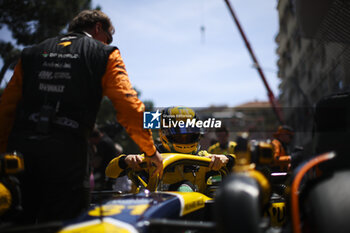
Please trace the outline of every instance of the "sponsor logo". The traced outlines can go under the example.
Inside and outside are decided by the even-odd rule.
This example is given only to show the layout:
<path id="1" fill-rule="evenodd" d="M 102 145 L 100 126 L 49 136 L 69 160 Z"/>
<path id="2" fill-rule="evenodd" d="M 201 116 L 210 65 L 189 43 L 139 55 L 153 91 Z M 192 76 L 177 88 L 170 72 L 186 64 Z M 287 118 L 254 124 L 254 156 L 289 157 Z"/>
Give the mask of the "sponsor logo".
<path id="1" fill-rule="evenodd" d="M 71 45 L 72 42 L 70 41 L 64 41 L 66 42 L 62 42 L 57 45 L 59 45 L 65 47 Z"/>
<path id="2" fill-rule="evenodd" d="M 64 90 L 65 86 L 63 85 L 55 85 L 40 83 L 39 86 L 39 90 L 47 92 L 56 93 L 62 93 Z"/>
<path id="3" fill-rule="evenodd" d="M 200 200 L 195 200 L 191 202 L 185 204 L 185 211 L 189 211 L 193 210 L 198 209 L 204 206 L 205 203 L 204 202 L 201 198 Z"/>
<path id="4" fill-rule="evenodd" d="M 55 57 L 60 58 L 73 59 L 77 59 L 79 58 L 79 54 L 74 54 L 68 53 L 64 54 L 60 53 L 55 53 L 51 52 L 50 54 L 49 52 L 49 57 L 52 58 L 57 58 Z M 62 43 L 64 43 L 63 41 Z"/>
<path id="5" fill-rule="evenodd" d="M 162 127 L 165 128 L 177 128 L 175 127 L 184 128 L 220 128 L 221 126 L 221 121 L 214 118 L 207 118 L 209 119 L 202 121 L 204 120 L 191 119 L 181 120 L 175 121 L 171 119 L 163 119 L 162 123 Z"/>
<path id="6" fill-rule="evenodd" d="M 38 78 L 44 80 L 61 79 L 71 79 L 70 73 L 66 72 L 58 72 L 44 71 L 40 71 L 38 75 Z"/>
<path id="7" fill-rule="evenodd" d="M 160 127 L 160 118 L 161 114 L 158 109 L 156 112 L 144 112 L 143 119 L 143 128 L 146 129 L 159 129 Z"/>
<path id="8" fill-rule="evenodd" d="M 46 62 L 46 61 L 41 65 L 45 67 L 56 68 L 64 68 L 69 69 L 71 68 L 71 64 L 69 63 L 62 63 L 50 62 Z"/>
<path id="9" fill-rule="evenodd" d="M 49 53 L 45 51 L 42 54 L 42 56 L 45 58 L 58 58 L 73 59 L 77 59 L 79 58 L 79 54 L 63 53 L 57 53 L 51 52 Z M 65 46 L 63 47 L 70 45 L 67 43 L 72 43 L 70 42 L 62 42 L 59 44 L 57 45 Z"/>
<path id="10" fill-rule="evenodd" d="M 216 128 L 220 128 L 222 124 L 221 120 L 218 120 L 214 118 L 209 118 L 205 120 L 194 119 L 193 120 L 191 115 L 185 115 L 181 114 L 177 115 L 163 115 L 162 121 L 160 117 L 162 115 L 161 114 L 158 109 L 156 112 L 144 112 L 143 123 L 143 128 L 148 129 L 156 129 L 165 128 Z"/>
<path id="11" fill-rule="evenodd" d="M 52 122 L 60 125 L 65 126 L 76 129 L 79 127 L 79 123 L 75 121 L 65 117 L 54 117 L 56 118 Z M 42 118 L 39 113 L 34 113 L 30 115 L 28 119 L 32 121 L 37 122 L 39 121 L 39 117 L 41 120 Z M 49 119 L 47 118 L 44 120 L 48 121 Z"/>

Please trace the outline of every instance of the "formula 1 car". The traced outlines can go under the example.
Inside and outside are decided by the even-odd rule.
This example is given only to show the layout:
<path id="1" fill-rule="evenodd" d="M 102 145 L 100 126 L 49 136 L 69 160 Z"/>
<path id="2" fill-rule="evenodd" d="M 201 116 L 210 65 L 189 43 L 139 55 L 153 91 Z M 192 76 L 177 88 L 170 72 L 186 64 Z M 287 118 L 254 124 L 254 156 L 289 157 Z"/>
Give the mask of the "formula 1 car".
<path id="1" fill-rule="evenodd" d="M 215 225 L 212 218 L 213 194 L 217 184 L 218 177 L 223 177 L 227 175 L 229 171 L 224 167 L 217 172 L 211 172 L 207 173 L 207 179 L 202 179 L 198 177 L 201 172 L 207 172 L 210 161 L 209 158 L 191 155 L 168 153 L 164 153 L 163 158 L 164 171 L 162 179 L 155 178 L 148 178 L 153 169 L 147 169 L 144 163 L 140 165 L 145 169 L 138 172 L 127 170 L 126 172 L 136 187 L 133 194 L 124 194 L 115 196 L 111 199 L 95 205 L 84 214 L 73 221 L 66 222 L 64 227 L 58 232 L 62 233 L 93 232 L 163 232 L 166 230 L 172 232 L 189 229 L 205 230 L 214 231 Z M 205 189 L 205 194 L 196 191 L 188 192 L 164 191 L 169 189 L 169 185 L 168 181 L 173 180 L 178 170 L 182 176 L 193 177 L 191 181 L 194 185 L 194 189 Z"/>
<path id="2" fill-rule="evenodd" d="M 134 186 L 133 193 L 121 194 L 111 191 L 103 191 L 99 194 L 107 194 L 111 195 L 108 199 L 92 204 L 89 210 L 77 218 L 69 221 L 63 222 L 40 224 L 32 226 L 21 226 L 1 227 L 0 232 L 57 232 L 62 233 L 95 232 L 164 232 L 165 230 L 171 232 L 177 232 L 190 229 L 215 231 L 215 224 L 212 217 L 213 196 L 218 184 L 229 172 L 225 166 L 218 171 L 209 171 L 208 167 L 211 160 L 206 157 L 183 154 L 169 153 L 163 155 L 163 174 L 162 179 L 148 175 L 153 173 L 154 168 L 148 169 L 145 162 L 139 164 L 143 169 L 137 172 L 130 169 L 124 171 L 132 181 Z M 189 192 L 167 191 L 171 189 L 171 185 L 173 181 L 179 179 L 181 180 L 186 177 L 186 182 L 193 184 L 193 191 Z M 200 190 L 205 192 L 200 194 Z"/>
<path id="3" fill-rule="evenodd" d="M 180 232 L 188 231 L 194 232 L 213 232 L 222 231 L 223 226 L 227 232 L 233 229 L 231 224 L 227 224 L 225 215 L 230 216 L 234 213 L 244 216 L 248 213 L 252 213 L 246 218 L 253 221 L 230 221 L 245 231 L 253 224 L 258 232 L 264 232 L 271 224 L 262 220 L 267 219 L 262 216 L 262 207 L 268 205 L 270 198 L 268 182 L 264 176 L 249 165 L 236 166 L 236 170 L 234 175 L 224 167 L 217 171 L 209 171 L 210 158 L 185 154 L 163 153 L 163 176 L 161 180 L 156 177 L 150 178 L 154 168 L 148 169 L 145 162 L 140 165 L 143 169 L 137 172 L 130 169 L 124 171 L 134 184 L 133 193 L 120 194 L 103 191 L 99 194 L 110 194 L 110 197 L 94 203 L 89 210 L 77 218 L 63 223 L 54 223 L 17 228 L 1 229 L 1 232 L 56 232 L 63 233 L 96 232 Z M 193 191 L 188 192 L 170 191 L 175 190 L 172 186 L 175 181 L 181 179 L 193 184 Z M 239 185 L 231 191 L 227 192 L 226 188 L 230 189 L 230 185 L 220 187 L 222 179 L 227 184 L 231 183 Z M 281 209 L 275 202 L 270 207 Z M 218 187 L 223 191 L 217 193 Z M 255 195 L 247 195 L 243 193 L 250 193 Z M 216 195 L 222 196 L 217 200 Z M 271 214 L 270 221 L 274 219 Z M 223 196 L 223 193 L 229 194 Z"/>
<path id="4" fill-rule="evenodd" d="M 236 232 L 265 232 L 271 227 L 280 226 L 285 220 L 285 202 L 277 201 L 270 196 L 270 184 L 263 174 L 257 171 L 252 164 L 236 164 L 234 175 L 224 167 L 216 172 L 207 170 L 211 159 L 205 157 L 181 154 L 165 153 L 163 157 L 164 172 L 161 180 L 149 177 L 153 170 L 145 168 L 137 173 L 131 170 L 125 171 L 135 185 L 134 194 L 127 194 L 114 197 L 102 203 L 93 207 L 86 213 L 74 221 L 68 223 L 59 233 L 94 232 L 181 232 L 187 231 L 204 232 L 231 232 L 234 228 Z M 174 181 L 178 180 L 177 176 L 194 184 L 194 190 L 190 192 L 169 191 Z M 237 219 L 228 224 L 226 220 L 231 219 L 234 215 Z M 264 210 L 272 213 L 264 217 Z M 270 147 L 266 147 L 267 151 L 270 155 Z M 220 187 L 221 179 L 225 185 Z"/>

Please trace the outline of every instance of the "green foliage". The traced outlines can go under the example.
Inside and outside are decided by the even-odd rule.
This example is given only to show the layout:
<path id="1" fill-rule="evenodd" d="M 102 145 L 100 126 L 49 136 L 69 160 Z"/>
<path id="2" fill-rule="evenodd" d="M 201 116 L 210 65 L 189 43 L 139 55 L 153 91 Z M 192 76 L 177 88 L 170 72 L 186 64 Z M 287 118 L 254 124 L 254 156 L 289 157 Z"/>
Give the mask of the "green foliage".
<path id="1" fill-rule="evenodd" d="M 28 46 L 42 41 L 47 38 L 55 36 L 62 32 L 65 29 L 72 18 L 81 11 L 85 9 L 91 9 L 91 0 L 59 0 L 61 1 L 53 0 L 0 0 L 0 28 L 2 28 L 5 24 L 11 32 L 15 43 L 7 42 L 0 40 L 0 54 L 4 64 L 0 73 L 0 84 L 6 71 L 6 70 L 15 64 L 19 57 L 20 53 L 18 47 L 18 45 Z M 9 51 L 5 53 L 1 51 Z"/>
<path id="2" fill-rule="evenodd" d="M 104 97 L 101 103 L 100 110 L 99 110 L 96 122 L 100 130 L 107 134 L 116 142 L 120 144 L 123 148 L 123 153 L 129 154 L 132 153 L 140 153 L 139 147 L 137 145 L 129 136 L 126 132 L 124 128 L 117 122 L 116 117 L 116 112 L 112 103 L 108 98 Z M 154 105 L 153 101 L 143 101 L 146 111 L 153 111 Z M 137 90 L 139 97 L 141 92 Z"/>
<path id="3" fill-rule="evenodd" d="M 145 106 L 145 111 L 153 111 L 154 109 L 154 105 L 153 101 L 149 100 L 147 100 L 143 101 L 143 102 Z"/>
<path id="4" fill-rule="evenodd" d="M 18 42 L 15 43 L 22 45 L 29 45 L 37 43 L 49 37 L 55 36 L 63 30 L 74 16 L 82 10 L 91 8 L 91 0 L 59 0 L 61 1 L 53 0 L 33 0 L 29 1 L 17 0 L 2 0 L 0 7 L 0 25 L 6 25 L 13 34 L 13 38 Z"/>
<path id="5" fill-rule="evenodd" d="M 141 153 L 141 152 L 138 146 L 129 136 L 123 128 L 123 131 L 122 131 L 114 137 L 114 140 L 122 146 L 124 155 L 125 154 L 137 154 Z"/>
<path id="6" fill-rule="evenodd" d="M 105 96 L 102 100 L 99 111 L 97 117 L 96 122 L 98 125 L 102 125 L 108 122 L 115 122 L 116 120 L 116 112 L 114 107 L 111 101 L 106 97 Z"/>

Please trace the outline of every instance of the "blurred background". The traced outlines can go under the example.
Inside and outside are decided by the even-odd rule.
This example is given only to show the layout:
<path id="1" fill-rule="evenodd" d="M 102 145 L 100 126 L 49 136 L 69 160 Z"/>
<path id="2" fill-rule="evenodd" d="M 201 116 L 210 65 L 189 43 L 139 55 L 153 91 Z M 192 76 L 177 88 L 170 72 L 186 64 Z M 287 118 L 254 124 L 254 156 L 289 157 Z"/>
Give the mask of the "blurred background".
<path id="1" fill-rule="evenodd" d="M 112 44 L 120 49 L 132 84 L 138 90 L 140 99 L 144 101 L 148 111 L 169 106 L 183 105 L 195 108 L 204 116 L 222 119 L 230 128 L 232 140 L 242 132 L 249 132 L 250 138 L 269 139 L 279 124 L 288 124 L 296 130 L 294 142 L 311 150 L 313 107 L 322 97 L 338 92 L 348 91 L 350 86 L 349 67 L 349 26 L 350 9 L 348 1 L 338 0 L 271 0 L 267 1 L 253 0 L 230 0 L 236 14 L 265 75 L 267 82 L 279 105 L 282 118 L 276 117 L 256 65 L 251 58 L 224 0 L 151 0 L 145 1 L 99 0 L 56 1 L 52 0 L 40 1 L 2 0 L 0 6 L 0 72 L 1 88 L 3 89 L 11 77 L 13 68 L 23 47 L 39 42 L 48 37 L 66 32 L 67 25 L 74 15 L 84 9 L 100 9 L 110 16 L 116 30 Z M 121 133 L 122 129 L 115 120 L 114 111 L 107 99 L 103 101 L 97 124 L 112 137 L 128 137 Z M 208 142 L 212 139 L 209 133 Z"/>
<path id="2" fill-rule="evenodd" d="M 66 28 L 62 25 L 68 21 L 80 7 L 99 8 L 109 15 L 116 29 L 113 44 L 120 49 L 133 85 L 142 93 L 142 98 L 152 100 L 156 106 L 164 106 L 182 105 L 200 107 L 205 107 L 209 105 L 223 105 L 234 106 L 248 101 L 261 100 L 266 100 L 266 91 L 256 71 L 224 1 L 220 0 L 185 0 L 173 1 L 169 0 L 129 1 L 111 0 L 97 1 L 88 1 L 60 1 L 8 1 L 10 6 L 18 8 L 32 2 L 39 5 L 22 12 L 13 12 L 13 18 L 19 15 L 29 14 L 28 20 L 22 23 L 26 31 L 31 32 L 43 27 L 37 41 Z M 237 0 L 233 3 L 254 49 L 267 73 L 268 79 L 275 93 L 278 89 L 276 44 L 274 40 L 278 32 L 278 14 L 275 1 Z M 2 24 L 1 40 L 19 44 L 14 46 L 30 44 L 33 40 L 27 42 L 16 37 L 8 24 Z M 2 88 L 11 76 L 9 71 L 1 84 Z M 61 25 L 57 25 L 57 18 L 65 17 Z M 42 13 L 34 12 L 42 9 L 46 11 Z M 50 24 L 54 25 L 61 28 L 53 29 Z M 43 6 L 45 2 L 50 3 Z"/>

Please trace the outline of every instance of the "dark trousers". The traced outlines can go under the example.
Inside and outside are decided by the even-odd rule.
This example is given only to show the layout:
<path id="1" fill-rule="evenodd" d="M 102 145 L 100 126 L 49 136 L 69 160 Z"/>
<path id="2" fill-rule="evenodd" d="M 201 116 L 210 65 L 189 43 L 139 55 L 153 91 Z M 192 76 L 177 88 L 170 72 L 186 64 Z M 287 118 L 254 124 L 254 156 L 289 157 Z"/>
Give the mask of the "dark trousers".
<path id="1" fill-rule="evenodd" d="M 8 149 L 20 152 L 23 156 L 25 169 L 24 173 L 19 176 L 22 194 L 23 214 L 19 221 L 25 224 L 67 220 L 77 216 L 88 207 L 89 203 L 88 161 L 87 154 L 87 141 L 83 138 L 75 137 L 71 135 L 58 134 L 43 137 L 39 137 L 23 134 L 13 134 L 10 139 Z"/>

